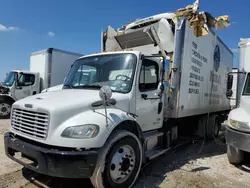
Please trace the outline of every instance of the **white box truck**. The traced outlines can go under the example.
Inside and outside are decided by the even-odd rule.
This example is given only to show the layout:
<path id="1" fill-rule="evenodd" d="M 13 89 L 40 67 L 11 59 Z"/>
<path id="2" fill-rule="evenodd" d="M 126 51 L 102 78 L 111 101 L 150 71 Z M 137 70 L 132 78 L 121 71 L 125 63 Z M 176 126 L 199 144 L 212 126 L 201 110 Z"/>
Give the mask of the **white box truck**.
<path id="1" fill-rule="evenodd" d="M 90 178 L 95 188 L 126 187 L 132 187 L 139 174 L 142 164 L 166 152 L 177 144 L 182 143 L 183 139 L 200 129 L 209 136 L 216 136 L 221 121 L 225 120 L 225 115 L 230 109 L 230 102 L 226 96 L 228 72 L 231 72 L 233 63 L 233 54 L 225 44 L 210 30 L 206 36 L 195 37 L 186 17 L 180 18 L 175 25 L 163 16 L 153 16 L 133 23 L 136 29 L 139 23 L 142 27 L 138 30 L 114 37 L 115 41 L 123 51 L 109 52 L 104 52 L 97 54 L 87 55 L 76 60 L 71 69 L 64 83 L 63 89 L 53 92 L 42 93 L 36 96 L 31 96 L 13 103 L 11 117 L 11 129 L 4 136 L 5 151 L 7 156 L 27 168 L 40 173 L 58 177 L 77 178 Z M 169 64 L 171 72 L 165 74 L 164 64 Z M 114 48 L 107 44 L 104 39 L 103 45 L 107 48 Z M 209 120 L 206 132 L 204 126 L 209 115 Z M 155 47 L 159 48 L 161 54 L 153 52 Z M 15 157 L 18 152 L 22 154 L 23 158 Z M 144 50 L 146 45 L 151 46 L 151 50 Z M 162 36 L 153 31 L 161 31 Z M 29 159 L 29 164 L 21 159 Z M 164 85 L 164 81 L 168 81 L 168 85 Z M 164 41 L 169 40 L 165 47 Z M 134 46 L 137 50 L 133 51 Z"/>
<path id="2" fill-rule="evenodd" d="M 30 71 L 20 70 L 13 70 L 9 72 L 6 76 L 5 80 L 0 84 L 0 118 L 4 118 L 9 117 L 11 109 L 12 104 L 16 101 L 24 98 L 28 96 L 37 94 L 41 92 L 42 90 L 59 85 L 56 89 L 60 89 L 60 84 L 62 84 L 73 63 L 78 57 L 82 56 L 82 54 L 75 53 L 58 49 L 53 48 L 50 48 L 31 53 L 30 60 Z M 51 88 L 53 90 L 56 88 Z"/>
<path id="3" fill-rule="evenodd" d="M 243 163 L 246 156 L 246 153 L 250 152 L 250 107 L 250 65 L 249 63 L 250 59 L 250 38 L 240 39 L 239 46 L 239 67 L 237 73 L 238 78 L 237 85 L 236 108 L 229 112 L 226 130 L 227 154 L 229 162 L 233 164 L 239 164 Z M 231 75 L 236 75 L 233 71 Z"/>

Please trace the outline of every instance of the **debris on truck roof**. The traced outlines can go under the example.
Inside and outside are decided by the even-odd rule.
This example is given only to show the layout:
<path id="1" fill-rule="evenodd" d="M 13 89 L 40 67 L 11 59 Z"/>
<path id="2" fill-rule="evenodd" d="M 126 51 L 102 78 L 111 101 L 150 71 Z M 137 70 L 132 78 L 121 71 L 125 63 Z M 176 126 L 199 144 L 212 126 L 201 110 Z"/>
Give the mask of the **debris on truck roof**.
<path id="1" fill-rule="evenodd" d="M 176 23 L 176 19 L 182 17 L 186 17 L 191 27 L 194 28 L 194 35 L 197 37 L 202 36 L 208 34 L 209 30 L 208 28 L 214 28 L 217 30 L 227 28 L 230 24 L 229 20 L 229 16 L 227 15 L 220 16 L 216 18 L 213 17 L 210 13 L 206 12 L 198 12 L 198 7 L 197 0 L 193 5 L 189 5 L 184 8 L 177 9 L 177 10 L 173 12 L 176 16 L 177 17 L 173 18 L 174 23 Z"/>
<path id="2" fill-rule="evenodd" d="M 198 11 L 199 7 L 199 1 L 197 0 L 192 4 L 194 5 L 187 5 L 186 7 L 178 9 L 170 13 L 172 13 L 176 15 L 176 16 L 172 18 L 173 22 L 176 24 L 178 18 L 185 17 L 186 17 L 191 27 L 194 28 L 194 35 L 197 37 L 206 35 L 209 31 L 209 28 L 214 28 L 217 30 L 227 28 L 230 24 L 228 15 L 218 16 L 220 17 L 214 18 L 210 13 L 206 12 L 200 12 Z M 117 29 L 117 34 L 120 35 L 124 34 L 125 32 L 126 27 L 133 22 L 125 23 L 122 27 Z M 143 20 L 141 19 L 136 19 L 136 21 Z"/>
<path id="3" fill-rule="evenodd" d="M 165 35 L 163 40 L 166 48 L 165 50 L 169 53 L 173 52 L 174 40 L 175 26 L 177 22 L 185 18 L 192 29 L 193 27 L 193 32 L 194 36 L 198 37 L 206 35 L 214 28 L 217 30 L 221 29 L 226 28 L 230 25 L 229 20 L 229 16 L 225 15 L 214 18 L 210 13 L 206 12 L 199 12 L 199 0 L 196 0 L 193 5 L 189 5 L 183 8 L 178 9 L 174 11 L 170 12 L 163 13 L 151 16 L 141 19 L 136 19 L 136 21 L 127 23 L 122 25 L 122 27 L 115 29 L 110 26 L 109 25 L 105 32 L 102 31 L 102 51 L 109 51 L 125 49 L 132 48 L 138 46 L 138 44 L 146 46 L 144 45 L 156 44 L 152 37 L 148 35 L 147 31 L 151 30 L 156 24 L 161 25 L 160 29 L 157 25 L 157 31 L 163 37 L 160 33 L 165 30 Z M 158 53 L 157 51 L 153 53 Z"/>

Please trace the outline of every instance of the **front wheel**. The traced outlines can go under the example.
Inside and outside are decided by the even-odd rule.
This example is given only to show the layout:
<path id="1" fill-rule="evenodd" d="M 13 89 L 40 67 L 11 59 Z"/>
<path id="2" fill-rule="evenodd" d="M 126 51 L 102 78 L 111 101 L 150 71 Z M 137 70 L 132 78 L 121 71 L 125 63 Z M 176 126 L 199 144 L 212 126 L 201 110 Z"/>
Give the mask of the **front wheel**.
<path id="1" fill-rule="evenodd" d="M 137 137 L 133 133 L 126 131 L 122 130 L 118 130 L 113 133 L 104 146 L 101 151 L 99 156 L 95 170 L 91 178 L 91 182 L 95 188 L 128 188 L 132 186 L 135 182 L 139 174 L 142 162 L 142 148 L 141 143 Z"/>
<path id="2" fill-rule="evenodd" d="M 3 118 L 1 119 L 8 118 L 9 118 L 11 111 L 11 107 L 12 103 L 8 101 L 2 101 L 4 102 L 0 102 L 0 119 Z"/>
<path id="3" fill-rule="evenodd" d="M 240 150 L 229 145 L 227 145 L 227 155 L 229 163 L 236 165 L 238 165 L 242 163 L 244 159 L 244 151 Z"/>

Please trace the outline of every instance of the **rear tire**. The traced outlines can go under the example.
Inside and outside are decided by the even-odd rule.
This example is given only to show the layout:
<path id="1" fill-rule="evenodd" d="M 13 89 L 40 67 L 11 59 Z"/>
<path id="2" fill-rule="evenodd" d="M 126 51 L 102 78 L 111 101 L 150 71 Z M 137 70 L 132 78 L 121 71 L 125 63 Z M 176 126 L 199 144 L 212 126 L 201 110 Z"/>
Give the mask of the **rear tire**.
<path id="1" fill-rule="evenodd" d="M 139 174 L 142 162 L 142 148 L 140 140 L 133 133 L 123 130 L 118 130 L 113 132 L 110 137 L 101 150 L 97 162 L 96 167 L 92 176 L 90 179 L 92 183 L 95 188 L 112 188 L 110 187 L 119 188 L 127 188 L 132 187 L 136 180 Z"/>
<path id="2" fill-rule="evenodd" d="M 6 119 L 10 117 L 12 102 L 8 101 L 3 101 L 1 102 L 0 103 L 0 119 Z"/>
<path id="3" fill-rule="evenodd" d="M 236 165 L 241 164 L 243 162 L 244 158 L 244 154 L 245 152 L 236 148 L 233 147 L 229 145 L 227 145 L 227 155 L 229 163 Z"/>
<path id="4" fill-rule="evenodd" d="M 219 117 L 218 115 L 212 115 L 210 116 L 209 117 L 209 118 L 207 126 L 207 138 L 209 139 L 213 139 L 218 138 L 221 127 Z"/>

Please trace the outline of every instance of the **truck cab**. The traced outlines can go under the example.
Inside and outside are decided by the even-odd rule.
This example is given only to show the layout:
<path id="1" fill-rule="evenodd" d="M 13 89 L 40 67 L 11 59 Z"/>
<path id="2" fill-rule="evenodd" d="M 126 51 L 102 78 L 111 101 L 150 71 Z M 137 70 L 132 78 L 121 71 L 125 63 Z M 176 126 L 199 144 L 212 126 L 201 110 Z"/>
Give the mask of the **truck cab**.
<path id="1" fill-rule="evenodd" d="M 159 148 L 157 136 L 164 136 L 156 130 L 161 128 L 163 123 L 163 111 L 164 97 L 163 78 L 164 71 L 163 57 L 147 55 L 137 51 L 122 51 L 120 52 L 110 52 L 84 56 L 75 61 L 63 85 L 63 89 L 51 92 L 46 92 L 20 100 L 13 104 L 11 120 L 11 126 L 10 133 L 5 134 L 6 152 L 9 157 L 30 169 L 53 176 L 73 178 L 82 178 L 91 177 L 93 185 L 97 187 L 113 187 L 112 183 L 118 185 L 124 184 L 131 185 L 136 179 L 143 161 L 142 147 L 141 143 L 142 133 L 150 131 L 145 137 L 148 141 L 146 154 L 148 158 L 153 158 L 167 149 Z M 33 160 L 32 164 L 25 163 L 14 156 L 20 145 L 23 155 L 28 156 Z M 111 178 L 110 182 L 103 182 L 103 186 L 99 186 L 102 170 L 109 170 L 111 173 L 105 173 L 105 179 Z M 112 146 L 112 155 L 108 156 L 111 142 L 116 142 L 115 146 Z M 105 160 L 109 161 L 110 165 L 103 166 Z M 46 159 L 42 157 L 46 152 Z M 97 169 L 101 165 L 104 169 Z M 49 166 L 46 161 L 51 161 Z M 14 139 L 20 136 L 15 142 Z M 108 157 L 107 160 L 101 157 Z M 43 144 L 38 147 L 38 143 Z"/>
<path id="2" fill-rule="evenodd" d="M 230 163 L 235 164 L 239 164 L 243 163 L 245 158 L 245 154 L 250 152 L 249 141 L 250 143 L 250 68 L 249 64 L 250 56 L 250 39 L 241 39 L 239 43 L 239 66 L 238 71 L 231 73 L 237 75 L 237 87 L 236 104 L 236 108 L 230 111 L 228 118 L 228 124 L 226 128 L 227 153 L 228 159 Z"/>
<path id="3" fill-rule="evenodd" d="M 250 152 L 249 142 L 250 138 L 250 84 L 250 72 L 246 73 L 246 77 L 243 88 L 242 93 L 240 97 L 240 102 L 239 106 L 231 111 L 228 116 L 228 124 L 226 132 L 227 147 L 228 151 L 227 153 L 228 155 L 229 162 L 233 164 L 239 164 L 243 162 L 244 156 L 246 152 Z"/>
<path id="4" fill-rule="evenodd" d="M 11 106 L 15 101 L 25 98 L 25 97 L 39 93 L 40 87 L 40 78 L 39 73 L 21 70 L 13 70 L 8 73 L 7 73 L 6 77 L 2 83 L 1 82 L 0 91 L 0 117 L 5 117 L 9 115 L 10 114 Z"/>

